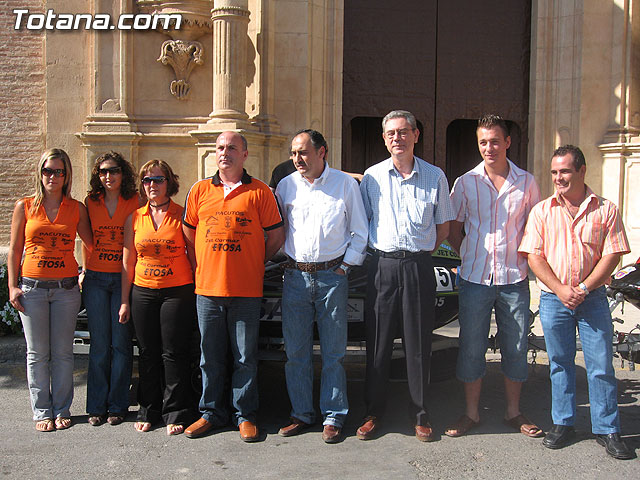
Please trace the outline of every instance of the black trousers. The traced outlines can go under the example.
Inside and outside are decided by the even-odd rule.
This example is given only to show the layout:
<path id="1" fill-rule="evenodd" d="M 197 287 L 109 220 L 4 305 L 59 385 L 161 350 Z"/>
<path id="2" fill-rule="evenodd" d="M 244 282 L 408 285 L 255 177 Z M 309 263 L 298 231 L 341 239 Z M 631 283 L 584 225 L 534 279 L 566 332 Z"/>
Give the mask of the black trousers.
<path id="1" fill-rule="evenodd" d="M 195 324 L 195 297 L 193 284 L 159 289 L 146 288 L 132 285 L 131 312 L 139 348 L 139 373 L 138 402 L 140 406 L 138 413 L 138 421 L 157 422 L 162 418 L 166 424 L 189 423 L 194 416 L 190 379 L 190 354 L 191 342 Z"/>
<path id="2" fill-rule="evenodd" d="M 365 313 L 367 361 L 366 369 L 365 396 L 367 415 L 381 417 L 385 411 L 388 387 L 389 372 L 394 338 L 397 333 L 401 334 L 405 353 L 410 402 L 409 412 L 416 425 L 425 425 L 429 420 L 427 405 L 432 335 L 435 312 L 435 293 L 436 287 L 432 257 L 427 251 L 422 254 L 402 259 L 384 258 L 374 253 L 368 268 L 368 280 Z"/>

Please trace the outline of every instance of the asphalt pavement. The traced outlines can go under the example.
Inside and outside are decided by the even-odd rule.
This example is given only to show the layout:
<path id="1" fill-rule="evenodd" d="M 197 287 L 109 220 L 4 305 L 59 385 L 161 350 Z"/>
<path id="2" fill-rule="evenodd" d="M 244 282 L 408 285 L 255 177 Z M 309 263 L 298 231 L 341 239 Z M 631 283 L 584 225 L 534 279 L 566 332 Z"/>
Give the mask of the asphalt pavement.
<path id="1" fill-rule="evenodd" d="M 0 361 L 0 430 L 1 446 L 0 475 L 4 478 L 36 479 L 45 478 L 116 478 L 139 479 L 172 478 L 261 479 L 330 479 L 523 478 L 533 479 L 560 478 L 638 478 L 640 463 L 638 459 L 619 461 L 608 456 L 591 435 L 586 381 L 581 354 L 578 355 L 578 395 L 577 442 L 563 449 L 554 451 L 542 447 L 541 440 L 528 438 L 503 424 L 502 378 L 497 354 L 489 354 L 488 372 L 484 382 L 481 425 L 464 437 L 454 439 L 443 435 L 433 444 L 416 441 L 407 412 L 408 385 L 399 378 L 390 384 L 388 409 L 378 438 L 367 442 L 356 439 L 355 432 L 364 413 L 363 398 L 363 365 L 348 365 L 348 392 L 351 410 L 344 430 L 346 434 L 343 442 L 333 445 L 323 444 L 320 424 L 297 437 L 283 438 L 276 431 L 287 422 L 290 406 L 287 398 L 282 362 L 262 362 L 260 366 L 261 403 L 259 424 L 263 435 L 260 442 L 244 444 L 233 427 L 199 439 L 189 439 L 183 435 L 168 437 L 162 426 L 147 433 L 137 433 L 133 427 L 137 407 L 133 404 L 126 422 L 118 426 L 90 427 L 85 414 L 87 356 L 76 356 L 75 397 L 72 409 L 74 426 L 63 432 L 37 433 L 32 420 L 23 361 Z M 623 436 L 631 447 L 640 452 L 640 370 L 630 371 L 615 361 L 619 383 L 619 401 Z M 548 369 L 544 354 L 539 354 L 529 371 L 530 377 L 523 389 L 522 411 L 547 431 L 551 426 Z M 438 433 L 462 413 L 464 404 L 462 387 L 455 379 L 432 384 L 430 405 L 433 425 Z"/>

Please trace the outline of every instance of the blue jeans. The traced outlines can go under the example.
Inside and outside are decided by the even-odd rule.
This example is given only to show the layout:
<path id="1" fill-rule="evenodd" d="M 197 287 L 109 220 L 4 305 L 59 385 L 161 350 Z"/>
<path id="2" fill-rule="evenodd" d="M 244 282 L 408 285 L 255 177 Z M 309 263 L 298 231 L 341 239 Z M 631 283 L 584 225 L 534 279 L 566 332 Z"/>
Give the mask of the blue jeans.
<path id="1" fill-rule="evenodd" d="M 486 370 L 485 356 L 487 351 L 491 314 L 494 307 L 497 326 L 497 338 L 501 354 L 501 366 L 503 374 L 512 381 L 523 382 L 527 379 L 528 371 L 527 358 L 530 294 L 527 278 L 515 284 L 488 286 L 466 281 L 458 276 L 459 300 L 459 321 L 460 325 L 459 350 L 456 372 L 457 378 L 464 382 L 472 382 L 484 377 Z"/>
<path id="2" fill-rule="evenodd" d="M 257 377 L 258 365 L 257 352 L 261 297 L 216 297 L 197 295 L 196 303 L 199 329 L 201 334 L 201 356 L 200 363 L 203 391 L 199 406 L 202 417 L 216 426 L 223 426 L 229 423 L 230 411 L 228 400 L 224 393 L 227 382 L 228 360 L 229 347 L 233 358 L 233 368 L 231 376 L 231 399 L 236 426 L 245 421 L 256 422 L 257 412 L 259 406 Z"/>
<path id="3" fill-rule="evenodd" d="M 612 363 L 612 348 L 613 328 L 604 286 L 589 293 L 584 301 L 573 311 L 565 307 L 556 295 L 542 291 L 540 302 L 540 314 L 550 365 L 550 375 L 552 390 L 552 414 L 553 424 L 574 426 L 576 412 L 575 360 L 576 348 L 576 326 L 581 339 L 587 374 L 592 430 L 593 434 L 605 434 L 616 433 L 620 431 L 617 401 L 617 382 Z"/>
<path id="4" fill-rule="evenodd" d="M 322 364 L 320 397 L 320 409 L 324 419 L 322 424 L 342 427 L 348 411 L 347 388 L 346 376 L 342 363 L 345 355 L 347 342 L 347 313 L 348 281 L 347 276 L 338 274 L 331 270 L 327 270 L 309 273 L 294 269 L 285 269 L 282 299 L 282 324 L 287 360 L 285 370 L 288 392 L 292 407 L 291 416 L 310 424 L 315 422 L 315 414 L 312 397 L 313 391 L 313 323 L 316 319 L 321 347 Z"/>
<path id="5" fill-rule="evenodd" d="M 81 296 L 77 285 L 70 289 L 58 288 L 50 289 L 34 288 L 22 285 L 23 296 L 20 298 L 26 312 L 20 312 L 27 348 L 27 377 L 34 420 L 58 417 L 70 417 L 70 408 L 73 398 L 73 339 L 77 316 L 81 303 Z"/>
<path id="6" fill-rule="evenodd" d="M 128 411 L 133 358 L 132 347 L 132 336 L 130 324 L 120 324 L 118 320 L 121 301 L 121 274 L 87 270 L 83 284 L 83 298 L 87 313 L 91 341 L 87 382 L 87 395 L 86 410 L 90 415 L 123 414 Z"/>

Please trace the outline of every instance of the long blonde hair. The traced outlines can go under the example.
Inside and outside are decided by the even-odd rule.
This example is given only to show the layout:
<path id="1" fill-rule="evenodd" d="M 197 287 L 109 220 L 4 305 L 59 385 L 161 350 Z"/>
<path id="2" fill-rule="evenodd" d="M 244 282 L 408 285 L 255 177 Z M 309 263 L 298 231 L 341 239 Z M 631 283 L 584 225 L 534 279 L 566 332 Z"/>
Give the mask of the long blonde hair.
<path id="1" fill-rule="evenodd" d="M 58 159 L 63 161 L 65 170 L 64 184 L 63 185 L 62 192 L 65 197 L 71 197 L 72 175 L 72 166 L 68 154 L 62 149 L 53 148 L 47 150 L 43 153 L 37 166 L 36 177 L 34 200 L 31 206 L 31 212 L 35 212 L 42 203 L 45 194 L 42 179 L 42 170 L 46 162 L 51 159 Z"/>

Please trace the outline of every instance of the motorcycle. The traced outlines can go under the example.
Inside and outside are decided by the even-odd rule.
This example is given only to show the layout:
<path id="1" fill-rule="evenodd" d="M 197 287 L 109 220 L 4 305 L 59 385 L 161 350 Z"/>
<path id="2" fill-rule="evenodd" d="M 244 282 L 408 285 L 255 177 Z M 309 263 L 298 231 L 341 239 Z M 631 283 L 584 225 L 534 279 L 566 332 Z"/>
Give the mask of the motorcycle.
<path id="1" fill-rule="evenodd" d="M 625 302 L 628 302 L 636 308 L 640 309 L 640 257 L 635 263 L 625 266 L 612 275 L 610 284 L 607 288 L 607 294 L 609 301 L 609 308 L 612 314 L 619 306 L 623 315 Z M 637 324 L 627 333 L 615 331 L 613 340 L 614 350 L 620 354 L 623 364 L 626 359 L 630 371 L 635 370 L 635 363 L 640 363 L 640 324 Z M 618 317 L 613 317 L 612 322 L 623 323 Z"/>

